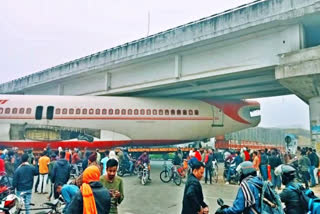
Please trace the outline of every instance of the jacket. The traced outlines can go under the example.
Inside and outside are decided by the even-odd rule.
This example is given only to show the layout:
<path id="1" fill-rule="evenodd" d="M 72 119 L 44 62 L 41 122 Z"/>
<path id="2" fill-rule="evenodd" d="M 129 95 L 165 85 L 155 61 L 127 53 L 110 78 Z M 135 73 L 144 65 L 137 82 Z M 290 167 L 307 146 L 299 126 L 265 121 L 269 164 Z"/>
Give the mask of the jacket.
<path id="1" fill-rule="evenodd" d="M 192 174 L 190 174 L 186 183 L 184 191 L 183 202 L 182 210 L 181 214 L 197 214 L 200 210 L 202 206 L 202 208 L 207 207 L 207 205 L 204 201 L 202 189 L 201 185 L 198 179 Z"/>
<path id="2" fill-rule="evenodd" d="M 51 181 L 54 183 L 59 183 L 66 184 L 69 179 L 70 175 L 70 170 L 71 170 L 69 162 L 65 159 L 59 159 L 54 165 L 51 176 Z"/>
<path id="3" fill-rule="evenodd" d="M 271 155 L 269 158 L 269 164 L 271 168 L 271 169 L 275 169 L 277 167 L 282 164 L 281 159 L 278 157 L 274 155 Z"/>
<path id="4" fill-rule="evenodd" d="M 298 193 L 288 187 L 291 186 L 295 188 L 298 188 L 298 184 L 296 184 L 292 182 L 288 183 L 285 188 L 280 194 L 280 198 L 283 203 L 285 203 L 286 208 L 285 209 L 285 213 L 288 214 L 305 214 L 306 212 L 302 209 L 302 205 L 300 201 L 300 197 L 299 197 Z"/>
<path id="5" fill-rule="evenodd" d="M 298 163 L 301 171 L 307 172 L 309 169 L 309 168 L 311 165 L 310 159 L 305 155 L 302 155 L 299 160 Z"/>
<path id="6" fill-rule="evenodd" d="M 109 192 L 106 188 L 104 188 L 100 182 L 96 181 L 97 182 L 91 182 L 89 185 L 91 186 L 92 190 L 95 200 L 97 212 L 99 214 L 109 214 L 111 200 Z M 78 191 L 74 197 L 69 205 L 67 210 L 66 213 L 69 214 L 83 213 L 83 197 L 81 191 Z"/>
<path id="7" fill-rule="evenodd" d="M 15 188 L 18 190 L 16 191 L 21 191 L 32 190 L 33 186 L 34 178 L 34 176 L 39 174 L 38 170 L 33 166 L 32 165 L 23 163 L 15 170 L 13 180 L 13 188 Z"/>
<path id="8" fill-rule="evenodd" d="M 235 200 L 232 207 L 227 208 L 223 210 L 225 214 L 237 214 L 244 213 L 255 214 L 250 210 L 245 210 L 245 201 L 244 194 L 240 186 Z M 255 199 L 255 206 L 254 206 L 257 211 L 260 212 L 260 195 L 259 197 L 260 192 L 259 189 L 252 184 L 253 183 L 257 185 L 262 186 L 262 180 L 258 177 L 254 177 L 249 180 L 248 181 L 248 185 L 253 194 L 253 195 Z"/>

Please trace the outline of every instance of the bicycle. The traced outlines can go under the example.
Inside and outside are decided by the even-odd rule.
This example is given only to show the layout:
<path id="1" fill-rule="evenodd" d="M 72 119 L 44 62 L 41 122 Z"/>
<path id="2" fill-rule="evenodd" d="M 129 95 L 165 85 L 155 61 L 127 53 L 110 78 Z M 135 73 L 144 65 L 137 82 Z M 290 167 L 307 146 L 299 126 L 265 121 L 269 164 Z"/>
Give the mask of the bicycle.
<path id="1" fill-rule="evenodd" d="M 173 181 L 178 187 L 181 184 L 182 180 L 181 176 L 178 172 L 176 168 L 176 166 L 172 166 L 170 170 L 169 171 L 166 167 L 160 174 L 160 177 L 161 181 L 165 183 L 169 183 L 172 179 Z"/>

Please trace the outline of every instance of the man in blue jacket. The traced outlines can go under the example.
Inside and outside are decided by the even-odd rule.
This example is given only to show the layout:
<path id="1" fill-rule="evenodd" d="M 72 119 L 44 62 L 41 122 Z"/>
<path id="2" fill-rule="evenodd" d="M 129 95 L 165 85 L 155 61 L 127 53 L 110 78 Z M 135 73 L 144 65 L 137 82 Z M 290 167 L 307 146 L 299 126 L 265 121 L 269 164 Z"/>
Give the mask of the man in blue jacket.
<path id="1" fill-rule="evenodd" d="M 30 214 L 30 205 L 32 192 L 34 177 L 36 175 L 38 175 L 38 171 L 35 167 L 28 163 L 28 158 L 30 157 L 26 153 L 22 155 L 22 164 L 15 170 L 13 180 L 13 186 L 16 190 L 17 195 L 22 197 L 24 201 L 25 204 L 26 214 Z"/>
<path id="2" fill-rule="evenodd" d="M 232 207 L 224 208 L 226 209 L 219 208 L 216 212 L 216 214 L 238 214 L 245 213 L 252 214 L 256 213 L 260 213 L 260 200 L 259 195 L 260 191 L 258 188 L 258 186 L 262 187 L 262 182 L 261 178 L 257 177 L 257 173 L 251 161 L 245 161 L 236 168 L 240 175 L 240 187 L 238 191 L 237 195 Z"/>
<path id="3" fill-rule="evenodd" d="M 68 184 L 63 185 L 62 183 L 58 183 L 56 186 L 56 192 L 62 195 L 63 198 L 66 204 L 63 213 L 65 213 L 68 208 L 69 204 L 70 204 L 73 197 L 79 190 L 78 186 L 74 185 L 66 185 Z"/>

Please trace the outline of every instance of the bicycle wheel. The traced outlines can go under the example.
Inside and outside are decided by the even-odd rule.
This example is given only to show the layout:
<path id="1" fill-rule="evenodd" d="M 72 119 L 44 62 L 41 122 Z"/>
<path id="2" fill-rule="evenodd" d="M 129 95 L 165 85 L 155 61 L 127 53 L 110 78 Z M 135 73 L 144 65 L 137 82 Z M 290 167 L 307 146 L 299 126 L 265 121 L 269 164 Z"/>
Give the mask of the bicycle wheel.
<path id="1" fill-rule="evenodd" d="M 179 186 L 181 184 L 182 180 L 180 176 L 176 171 L 173 176 L 173 180 L 176 185 Z"/>
<path id="2" fill-rule="evenodd" d="M 170 182 L 171 178 L 171 173 L 169 171 L 165 170 L 163 170 L 160 174 L 160 178 L 162 182 L 166 183 Z"/>

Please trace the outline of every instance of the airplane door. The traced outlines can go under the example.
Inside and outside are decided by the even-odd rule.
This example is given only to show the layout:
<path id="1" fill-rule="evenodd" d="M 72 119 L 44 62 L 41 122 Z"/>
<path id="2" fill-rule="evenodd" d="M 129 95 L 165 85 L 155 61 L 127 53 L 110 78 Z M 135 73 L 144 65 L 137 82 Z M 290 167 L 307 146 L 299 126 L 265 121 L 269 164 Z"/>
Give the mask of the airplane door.
<path id="1" fill-rule="evenodd" d="M 35 119 L 37 120 L 41 120 L 42 118 L 43 110 L 43 106 L 37 106 L 36 108 Z"/>
<path id="2" fill-rule="evenodd" d="M 224 117 L 223 110 L 216 107 L 217 106 L 212 106 L 213 118 L 213 122 L 212 127 L 223 127 L 224 125 Z"/>
<path id="3" fill-rule="evenodd" d="M 47 109 L 46 116 L 47 120 L 52 120 L 53 118 L 54 107 L 52 106 L 48 106 Z"/>

